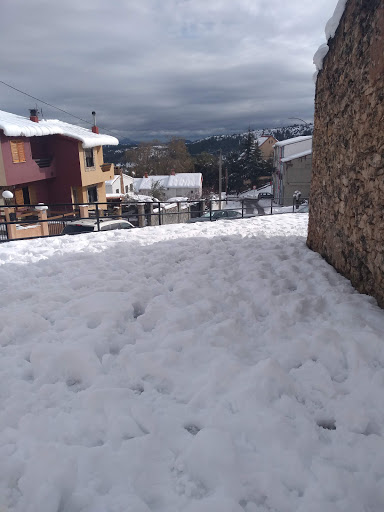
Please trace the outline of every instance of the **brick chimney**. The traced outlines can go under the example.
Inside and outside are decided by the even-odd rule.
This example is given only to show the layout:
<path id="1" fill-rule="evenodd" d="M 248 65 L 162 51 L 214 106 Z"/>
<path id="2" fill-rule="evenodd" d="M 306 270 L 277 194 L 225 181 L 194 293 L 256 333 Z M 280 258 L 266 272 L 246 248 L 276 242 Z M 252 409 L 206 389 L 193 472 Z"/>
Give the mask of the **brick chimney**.
<path id="1" fill-rule="evenodd" d="M 144 174 L 144 178 L 148 178 L 148 174 L 146 171 Z"/>
<path id="2" fill-rule="evenodd" d="M 175 176 L 175 172 L 173 169 L 171 172 L 172 177 L 173 176 Z"/>
<path id="3" fill-rule="evenodd" d="M 38 115 L 38 110 L 36 109 L 30 109 L 30 120 L 37 123 L 39 122 Z"/>
<path id="4" fill-rule="evenodd" d="M 92 113 L 93 118 L 93 122 L 92 131 L 94 133 L 99 134 L 99 129 L 96 124 L 96 113 L 94 110 Z"/>

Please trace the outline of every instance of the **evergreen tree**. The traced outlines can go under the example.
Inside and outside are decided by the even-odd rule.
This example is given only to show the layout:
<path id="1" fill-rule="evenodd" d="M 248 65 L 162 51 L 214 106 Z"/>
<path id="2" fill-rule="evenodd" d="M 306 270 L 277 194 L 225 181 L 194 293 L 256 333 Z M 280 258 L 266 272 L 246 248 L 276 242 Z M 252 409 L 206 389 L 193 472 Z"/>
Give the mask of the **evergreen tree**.
<path id="1" fill-rule="evenodd" d="M 234 192 L 239 193 L 244 187 L 244 178 L 241 167 L 240 162 L 240 154 L 236 152 L 232 152 L 227 155 L 224 164 L 225 171 L 228 175 L 228 192 Z"/>
<path id="2" fill-rule="evenodd" d="M 209 190 L 218 190 L 218 160 L 217 156 L 204 152 L 194 157 L 194 172 L 198 172 L 202 173 L 203 177 L 203 183 L 204 189 Z"/>
<path id="3" fill-rule="evenodd" d="M 265 175 L 266 166 L 256 138 L 255 137 L 253 132 L 249 129 L 243 144 L 242 151 L 239 161 L 240 171 L 243 181 L 250 185 L 255 185 L 259 177 Z"/>

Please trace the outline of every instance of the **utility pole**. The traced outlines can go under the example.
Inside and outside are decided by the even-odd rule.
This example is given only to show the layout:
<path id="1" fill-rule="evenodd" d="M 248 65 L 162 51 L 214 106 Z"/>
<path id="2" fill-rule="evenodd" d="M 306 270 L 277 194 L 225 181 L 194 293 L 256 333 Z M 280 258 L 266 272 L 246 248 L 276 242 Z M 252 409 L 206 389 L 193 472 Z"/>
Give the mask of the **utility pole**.
<path id="1" fill-rule="evenodd" d="M 125 193 L 124 186 L 124 181 L 122 168 L 120 166 L 120 172 L 119 170 L 120 178 L 120 184 L 121 194 L 124 194 Z"/>
<path id="2" fill-rule="evenodd" d="M 221 210 L 222 190 L 222 151 L 220 148 L 219 153 L 219 210 Z"/>

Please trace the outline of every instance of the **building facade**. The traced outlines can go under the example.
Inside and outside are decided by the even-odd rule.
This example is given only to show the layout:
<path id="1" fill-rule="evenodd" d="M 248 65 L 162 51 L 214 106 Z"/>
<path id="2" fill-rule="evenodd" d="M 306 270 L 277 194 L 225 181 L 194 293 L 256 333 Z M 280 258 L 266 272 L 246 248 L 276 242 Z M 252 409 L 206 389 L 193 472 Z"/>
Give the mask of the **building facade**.
<path id="1" fill-rule="evenodd" d="M 273 193 L 275 200 L 279 205 L 288 206 L 293 204 L 293 195 L 298 189 L 301 193 L 301 198 L 309 198 L 312 167 L 312 136 L 302 136 L 278 142 L 274 145 L 274 170 L 272 178 L 273 186 Z"/>
<path id="2" fill-rule="evenodd" d="M 201 173 L 175 173 L 173 171 L 171 175 L 150 175 L 146 174 L 143 178 L 134 178 L 134 189 L 137 194 L 146 195 L 151 195 L 154 183 L 158 183 L 161 188 L 166 200 L 176 197 L 185 197 L 192 200 L 195 199 L 200 199 L 202 196 L 202 186 L 203 178 Z"/>
<path id="3" fill-rule="evenodd" d="M 262 157 L 265 161 L 273 157 L 274 147 L 274 146 L 277 142 L 277 139 L 271 135 L 263 135 L 257 138 L 259 147 L 261 151 Z"/>
<path id="4" fill-rule="evenodd" d="M 106 184 L 106 192 L 107 198 L 112 197 L 118 195 L 123 195 L 133 193 L 134 189 L 133 187 L 134 179 L 133 177 L 122 173 L 114 176 L 111 180 L 106 181 L 105 186 Z"/>
<path id="5" fill-rule="evenodd" d="M 102 144 L 119 144 L 116 138 L 99 134 L 95 125 L 93 131 L 56 120 L 39 120 L 37 115 L 31 115 L 30 119 L 0 111 L 0 190 L 8 189 L 13 192 L 15 204 L 60 203 L 106 202 L 105 181 L 114 177 L 113 164 L 103 164 Z"/>

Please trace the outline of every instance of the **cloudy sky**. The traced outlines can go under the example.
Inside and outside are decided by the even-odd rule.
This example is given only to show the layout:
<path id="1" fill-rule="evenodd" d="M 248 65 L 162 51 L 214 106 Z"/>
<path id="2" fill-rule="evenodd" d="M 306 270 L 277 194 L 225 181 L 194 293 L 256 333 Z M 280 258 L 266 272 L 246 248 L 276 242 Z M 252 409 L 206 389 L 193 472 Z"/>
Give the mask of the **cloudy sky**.
<path id="1" fill-rule="evenodd" d="M 0 80 L 84 119 L 91 119 L 91 110 L 97 110 L 98 124 L 120 137 L 129 137 L 139 140 L 158 138 L 165 139 L 173 135 L 195 138 L 213 134 L 245 131 L 248 127 L 263 128 L 292 124 L 288 117 L 297 117 L 312 121 L 314 94 L 312 57 L 319 45 L 325 42 L 324 27 L 334 10 L 337 0 L 272 0 L 121 0 L 1 0 L 0 35 L 2 50 L 0 56 Z M 36 102 L 0 83 L 0 109 L 25 116 Z M 42 104 L 44 117 L 60 119 L 74 123 L 78 121 Z"/>

